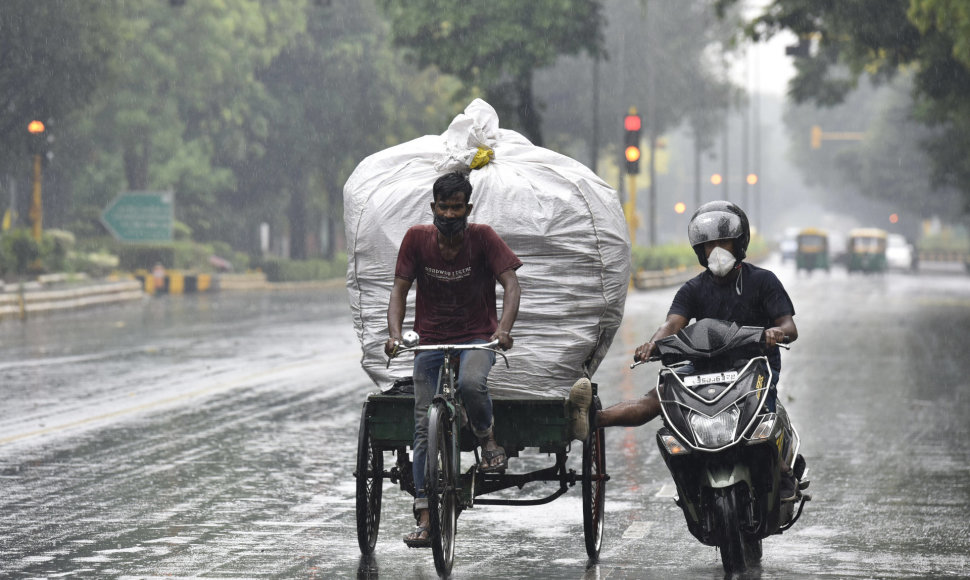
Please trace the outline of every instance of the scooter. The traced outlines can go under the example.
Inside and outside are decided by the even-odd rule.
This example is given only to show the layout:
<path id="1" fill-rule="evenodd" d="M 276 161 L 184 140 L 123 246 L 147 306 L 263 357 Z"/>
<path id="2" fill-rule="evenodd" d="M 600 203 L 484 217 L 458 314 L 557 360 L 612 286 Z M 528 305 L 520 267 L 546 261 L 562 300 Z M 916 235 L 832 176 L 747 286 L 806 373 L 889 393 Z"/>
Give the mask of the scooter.
<path id="1" fill-rule="evenodd" d="M 809 486 L 804 458 L 799 453 L 800 440 L 783 407 L 773 401 L 774 393 L 770 391 L 772 372 L 765 355 L 764 328 L 739 325 L 721 320 L 704 319 L 656 342 L 659 355 L 631 366 L 658 360 L 663 364 L 657 380 L 664 424 L 657 432 L 658 446 L 677 487 L 676 503 L 683 510 L 689 530 L 701 543 L 719 548 L 725 573 L 736 574 L 760 563 L 763 538 L 788 530 L 799 518 L 810 496 L 802 492 Z M 787 484 L 786 497 L 784 501 L 779 491 Z"/>

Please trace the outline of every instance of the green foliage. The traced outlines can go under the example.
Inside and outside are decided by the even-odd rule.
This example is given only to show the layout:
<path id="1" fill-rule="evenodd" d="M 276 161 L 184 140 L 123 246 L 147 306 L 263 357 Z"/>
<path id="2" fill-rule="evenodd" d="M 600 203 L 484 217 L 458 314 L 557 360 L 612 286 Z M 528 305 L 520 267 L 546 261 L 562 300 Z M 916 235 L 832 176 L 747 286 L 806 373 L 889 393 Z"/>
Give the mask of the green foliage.
<path id="1" fill-rule="evenodd" d="M 223 242 L 205 244 L 186 240 L 163 244 L 112 244 L 119 259 L 118 265 L 121 269 L 131 271 L 141 269 L 149 270 L 157 263 L 161 263 L 165 268 L 201 272 L 211 272 L 217 269 L 210 259 L 213 255 L 229 262 L 234 270 L 242 271 L 249 267 L 249 258 L 247 254 L 233 251 L 229 245 Z"/>
<path id="2" fill-rule="evenodd" d="M 117 250 L 119 261 L 119 267 L 124 270 L 131 271 L 142 269 L 151 270 L 156 263 L 160 263 L 167 268 L 174 268 L 176 264 L 176 250 L 173 244 L 157 245 L 139 244 L 137 245 L 120 245 Z"/>
<path id="3" fill-rule="evenodd" d="M 312 260 L 296 261 L 276 258 L 264 260 L 258 263 L 258 267 L 265 273 L 268 281 L 273 282 L 289 282 L 319 280 L 324 280 L 345 277 L 347 267 L 347 258 L 345 254 L 340 254 L 331 260 Z"/>
<path id="4" fill-rule="evenodd" d="M 856 0 L 852 2 L 805 0 L 775 0 L 747 29 L 755 39 L 788 29 L 806 39 L 811 38 L 817 46 L 810 56 L 796 60 L 797 75 L 790 85 L 790 95 L 798 102 L 810 102 L 830 106 L 843 102 L 849 93 L 857 88 L 863 75 L 880 83 L 895 78 L 901 72 L 913 71 L 913 101 L 908 114 L 933 130 L 921 140 L 932 172 L 926 179 L 926 186 L 915 188 L 908 195 L 914 205 L 927 189 L 950 185 L 962 192 L 966 205 L 970 206 L 970 163 L 970 101 L 966 98 L 970 91 L 970 8 L 964 0 Z M 735 4 L 738 0 L 717 0 L 720 6 Z"/>
<path id="5" fill-rule="evenodd" d="M 52 272 L 64 271 L 67 267 L 69 254 L 72 252 L 76 243 L 75 236 L 70 232 L 62 230 L 53 229 L 49 229 L 44 231 L 41 237 L 40 252 L 43 259 L 45 270 Z"/>
<path id="6" fill-rule="evenodd" d="M 738 88 L 725 79 L 726 59 L 736 24 L 732 15 L 722 22 L 712 13 L 709 0 L 679 0 L 675 2 L 609 2 L 604 5 L 606 23 L 604 31 L 606 56 L 596 66 L 600 90 L 596 93 L 600 139 L 620 158 L 618 133 L 621 117 L 633 105 L 643 118 L 644 147 L 649 146 L 648 131 L 660 136 L 685 121 L 689 123 L 702 151 L 711 148 L 722 129 L 726 109 L 739 98 Z M 594 133 L 594 119 L 587 113 L 593 109 L 593 63 L 587 58 L 560 58 L 555 67 L 537 75 L 536 93 L 551 103 L 543 115 L 550 143 L 563 150 L 569 142 L 589 142 Z M 725 49 L 719 58 L 714 47 Z M 589 147 L 577 149 L 584 155 Z"/>
<path id="7" fill-rule="evenodd" d="M 689 244 L 670 244 L 654 246 L 633 246 L 632 251 L 632 265 L 634 271 L 644 270 L 651 271 L 680 268 L 697 264 L 697 256 Z"/>
<path id="8" fill-rule="evenodd" d="M 113 272 L 118 271 L 120 262 L 117 255 L 105 252 L 96 252 L 84 253 L 75 251 L 69 254 L 64 268 L 65 272 L 83 273 L 87 275 L 91 278 L 101 278 L 106 276 Z"/>
<path id="9" fill-rule="evenodd" d="M 421 68 L 432 66 L 459 78 L 470 92 L 481 91 L 509 128 L 517 128 L 538 145 L 542 144 L 540 113 L 533 95 L 533 75 L 536 70 L 549 66 L 561 55 L 574 55 L 583 52 L 600 56 L 603 44 L 603 25 L 602 2 L 598 0 L 496 0 L 486 3 L 464 2 L 460 0 L 377 0 L 390 21 L 395 45 L 406 48 L 416 64 Z"/>
<path id="10" fill-rule="evenodd" d="M 74 236 L 69 232 L 51 229 L 43 231 L 39 242 L 34 239 L 32 230 L 24 228 L 17 228 L 4 233 L 0 238 L 0 276 L 23 276 L 48 272 L 70 271 L 73 267 L 71 260 L 75 244 Z"/>
<path id="11" fill-rule="evenodd" d="M 48 134 L 60 135 L 63 128 L 62 122 L 72 113 L 85 106 L 95 94 L 100 84 L 110 79 L 113 55 L 118 47 L 118 0 L 102 0 L 92 3 L 78 2 L 71 0 L 4 0 L 0 12 L 0 144 L 0 176 L 24 162 L 28 135 L 26 128 L 30 120 L 39 119 L 48 125 Z"/>
<path id="12" fill-rule="evenodd" d="M 192 229 L 188 225 L 183 222 L 176 220 L 173 224 L 173 239 L 176 241 L 187 241 L 192 239 Z"/>
<path id="13" fill-rule="evenodd" d="M 4 233 L 0 240 L 0 272 L 5 277 L 16 275 L 22 276 L 27 274 L 29 266 L 41 257 L 41 247 L 33 237 L 31 231 L 27 229 L 16 229 Z"/>
<path id="14" fill-rule="evenodd" d="M 633 246 L 632 251 L 632 267 L 634 272 L 641 270 L 648 271 L 688 268 L 698 265 L 697 255 L 691 246 L 687 243 L 650 246 Z M 770 251 L 768 244 L 764 238 L 757 234 L 752 234 L 746 254 L 746 261 L 757 261 L 768 255 Z"/>
<path id="15" fill-rule="evenodd" d="M 321 229 L 332 234 L 320 244 L 328 255 L 338 248 L 337 234 L 342 226 L 342 185 L 359 161 L 374 151 L 431 132 L 439 133 L 457 111 L 452 99 L 461 89 L 460 82 L 435 70 L 415 72 L 387 42 L 387 27 L 372 2 L 294 0 L 283 3 L 252 0 L 224 0 L 218 3 L 190 2 L 176 9 L 163 0 L 106 0 L 90 7 L 64 0 L 5 2 L 0 21 L 0 54 L 17 55 L 48 44 L 51 37 L 70 41 L 82 30 L 99 29 L 98 51 L 87 45 L 66 43 L 62 60 L 51 60 L 45 80 L 72 78 L 68 67 L 87 61 L 104 64 L 102 69 L 85 68 L 84 82 L 95 86 L 90 94 L 48 82 L 54 95 L 89 96 L 57 111 L 57 162 L 51 165 L 70 205 L 61 226 L 87 237 L 103 235 L 99 214 L 119 191 L 168 190 L 175 191 L 176 240 L 223 241 L 240 250 L 258 251 L 258 226 L 265 221 L 275 232 L 289 231 L 291 253 L 298 257 L 319 252 L 306 244 Z M 62 34 L 6 35 L 8 21 L 25 21 L 48 10 L 42 6 L 62 9 L 65 22 L 77 22 L 80 30 Z M 16 70 L 0 69 L 0 94 L 25 94 L 23 81 L 32 74 L 27 63 L 13 62 Z M 0 164 L 6 151 L 22 151 L 20 144 L 1 135 Z M 0 122 L 17 106 L 0 103 Z M 89 50 L 92 54 L 72 55 L 70 50 Z"/>

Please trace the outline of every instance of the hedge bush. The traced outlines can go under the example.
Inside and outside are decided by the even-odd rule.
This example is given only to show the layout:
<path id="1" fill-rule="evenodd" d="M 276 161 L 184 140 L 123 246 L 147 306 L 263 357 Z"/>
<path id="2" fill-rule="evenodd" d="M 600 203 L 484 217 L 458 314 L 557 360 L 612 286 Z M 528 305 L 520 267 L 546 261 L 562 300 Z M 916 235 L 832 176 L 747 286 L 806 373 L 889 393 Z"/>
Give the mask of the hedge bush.
<path id="1" fill-rule="evenodd" d="M 290 282 L 333 279 L 345 277 L 347 267 L 347 258 L 345 254 L 340 254 L 330 261 L 318 259 L 300 261 L 277 258 L 266 258 L 255 265 L 264 272 L 268 281 L 273 282 Z"/>
<path id="2" fill-rule="evenodd" d="M 669 244 L 649 247 L 643 246 L 633 246 L 632 251 L 632 265 L 634 273 L 641 270 L 652 271 L 668 269 L 676 269 L 698 265 L 697 257 L 692 247 L 686 243 L 681 244 Z M 749 243 L 746 260 L 756 260 L 765 257 L 770 251 L 764 239 L 758 235 L 753 235 Z"/>
<path id="3" fill-rule="evenodd" d="M 48 272 L 66 271 L 70 269 L 69 257 L 72 253 L 75 242 L 74 236 L 69 232 L 54 229 L 43 231 L 40 241 L 34 239 L 32 230 L 25 228 L 18 228 L 3 233 L 0 237 L 0 276 L 4 277 L 33 275 Z"/>
<path id="4" fill-rule="evenodd" d="M 691 247 L 687 244 L 668 244 L 656 246 L 634 246 L 632 250 L 632 266 L 634 272 L 642 270 L 653 271 L 692 265 L 697 263 L 696 255 Z"/>

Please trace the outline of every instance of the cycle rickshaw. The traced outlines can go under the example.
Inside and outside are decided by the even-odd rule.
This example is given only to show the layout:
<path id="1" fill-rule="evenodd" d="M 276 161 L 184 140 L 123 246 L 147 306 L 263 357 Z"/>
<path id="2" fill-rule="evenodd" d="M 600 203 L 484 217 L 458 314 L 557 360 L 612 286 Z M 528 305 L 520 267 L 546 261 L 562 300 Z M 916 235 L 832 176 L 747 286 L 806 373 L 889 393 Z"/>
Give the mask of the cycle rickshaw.
<path id="1" fill-rule="evenodd" d="M 609 478 L 605 470 L 604 431 L 591 429 L 582 447 L 582 474 L 567 468 L 567 457 L 572 445 L 571 404 L 567 398 L 493 398 L 496 439 L 511 459 L 527 448 L 535 448 L 554 457 L 552 464 L 544 468 L 521 473 L 483 473 L 478 471 L 479 460 L 475 439 L 469 429 L 461 426 L 461 409 L 454 390 L 457 354 L 461 349 L 486 348 L 505 358 L 501 351 L 495 350 L 497 342 L 485 345 L 448 345 L 403 347 L 398 353 L 435 349 L 446 351 L 438 392 L 429 411 L 429 420 L 426 486 L 430 509 L 432 550 L 437 571 L 442 576 L 449 575 L 453 566 L 458 516 L 463 510 L 482 505 L 538 505 L 550 502 L 561 496 L 577 483 L 581 483 L 586 554 L 593 560 L 598 559 L 603 533 L 606 484 Z M 374 551 L 378 535 L 384 479 L 413 496 L 415 492 L 408 450 L 413 441 L 413 395 L 398 389 L 405 380 L 396 381 L 394 389 L 369 395 L 363 405 L 358 440 L 356 506 L 358 542 L 362 554 L 367 555 Z M 487 498 L 487 494 L 539 482 L 559 483 L 547 496 L 529 499 Z M 475 460 L 466 471 L 460 469 L 461 452 L 475 451 Z M 601 408 L 594 383 L 591 410 Z M 385 465 L 385 454 L 391 454 L 393 463 L 388 469 Z"/>

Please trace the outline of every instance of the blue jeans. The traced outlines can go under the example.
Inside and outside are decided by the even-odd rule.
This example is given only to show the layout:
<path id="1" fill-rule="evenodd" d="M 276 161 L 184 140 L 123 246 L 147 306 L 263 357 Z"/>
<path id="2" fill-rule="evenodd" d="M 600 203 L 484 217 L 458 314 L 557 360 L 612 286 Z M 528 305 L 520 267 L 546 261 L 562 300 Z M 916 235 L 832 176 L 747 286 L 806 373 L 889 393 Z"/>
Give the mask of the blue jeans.
<path id="1" fill-rule="evenodd" d="M 425 351 L 415 355 L 413 373 L 415 398 L 414 411 L 415 430 L 414 435 L 412 468 L 416 494 L 415 509 L 427 509 L 425 489 L 425 470 L 428 436 L 428 411 L 437 389 L 439 376 L 443 363 L 444 353 L 439 351 Z M 457 381 L 457 388 L 474 433 L 479 437 L 487 434 L 492 424 L 492 402 L 487 389 L 487 377 L 495 360 L 495 353 L 483 350 L 470 350 L 460 352 L 460 363 Z M 469 344 L 487 344 L 486 340 L 474 340 Z"/>

